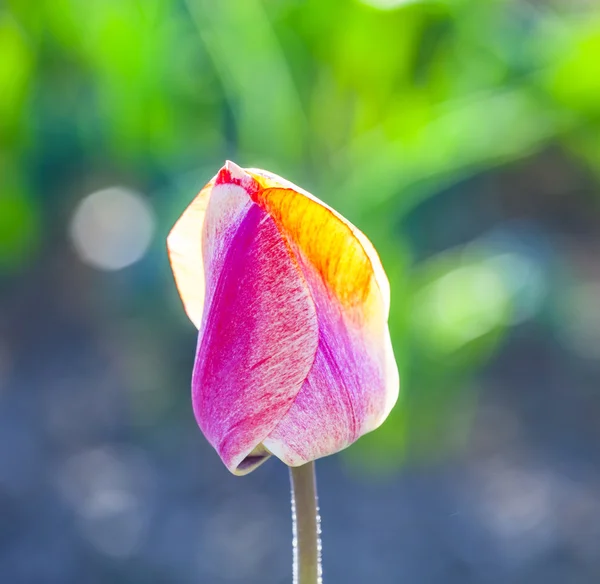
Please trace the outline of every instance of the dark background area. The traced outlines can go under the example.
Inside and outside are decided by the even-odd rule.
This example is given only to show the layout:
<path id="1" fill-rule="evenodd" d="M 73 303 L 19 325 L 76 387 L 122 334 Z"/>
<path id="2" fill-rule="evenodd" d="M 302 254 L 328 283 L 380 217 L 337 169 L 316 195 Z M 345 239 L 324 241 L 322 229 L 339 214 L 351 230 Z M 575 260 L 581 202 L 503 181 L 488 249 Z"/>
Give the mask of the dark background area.
<path id="1" fill-rule="evenodd" d="M 165 251 L 165 236 L 186 205 L 228 157 L 241 165 L 267 168 L 301 185 L 342 212 L 374 241 L 390 278 L 392 290 L 391 330 L 401 375 L 401 399 L 386 423 L 343 453 L 317 462 L 323 521 L 325 583 L 394 582 L 428 584 L 592 584 L 600 580 L 600 13 L 594 1 L 209 0 L 11 0 L 0 2 L 0 582 L 8 584 L 282 583 L 291 581 L 291 529 L 287 468 L 273 460 L 243 479 L 231 476 L 197 429 L 191 409 L 189 387 L 196 340 L 173 285 Z"/>

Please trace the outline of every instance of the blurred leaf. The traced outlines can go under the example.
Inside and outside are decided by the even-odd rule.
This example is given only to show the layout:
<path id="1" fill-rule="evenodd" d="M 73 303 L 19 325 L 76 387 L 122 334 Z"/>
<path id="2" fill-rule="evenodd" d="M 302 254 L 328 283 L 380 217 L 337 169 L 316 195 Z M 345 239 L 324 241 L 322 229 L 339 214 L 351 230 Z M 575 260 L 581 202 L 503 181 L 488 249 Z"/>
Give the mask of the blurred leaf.
<path id="1" fill-rule="evenodd" d="M 34 54 L 22 31 L 11 17 L 0 12 L 0 147 L 13 133 L 18 132 L 25 102 L 28 96 L 28 91 L 34 64 Z"/>
<path id="2" fill-rule="evenodd" d="M 17 184 L 4 185 L 0 192 L 0 271 L 15 268 L 27 259 L 34 250 L 39 236 L 39 218 L 37 209 L 34 203 Z"/>
<path id="3" fill-rule="evenodd" d="M 239 144 L 247 165 L 280 166 L 289 165 L 303 155 L 305 116 L 286 61 L 268 18 L 258 0 L 233 0 L 217 3 L 204 0 L 196 1 L 188 0 L 187 4 L 198 28 L 198 32 L 212 57 L 225 89 L 236 120 Z"/>
<path id="4" fill-rule="evenodd" d="M 574 110 L 589 114 L 600 114 L 600 75 L 598 63 L 600 55 L 600 20 L 593 20 L 580 23 L 571 29 L 568 36 L 569 40 L 561 45 L 562 50 L 560 55 L 545 76 L 550 92 L 554 95 L 558 102 Z"/>
<path id="5" fill-rule="evenodd" d="M 444 184 L 486 167 L 490 167 L 531 154 L 550 138 L 573 124 L 572 118 L 560 112 L 541 108 L 538 103 L 528 92 L 518 89 L 475 96 L 466 100 L 444 104 L 438 108 L 431 120 L 418 132 L 392 142 L 388 141 L 381 131 L 375 131 L 354 142 L 339 163 L 338 176 L 342 177 L 337 198 L 348 212 L 352 212 L 351 204 L 360 201 L 362 193 L 368 193 L 372 204 L 379 204 L 395 197 L 396 212 L 406 213 L 428 194 Z"/>

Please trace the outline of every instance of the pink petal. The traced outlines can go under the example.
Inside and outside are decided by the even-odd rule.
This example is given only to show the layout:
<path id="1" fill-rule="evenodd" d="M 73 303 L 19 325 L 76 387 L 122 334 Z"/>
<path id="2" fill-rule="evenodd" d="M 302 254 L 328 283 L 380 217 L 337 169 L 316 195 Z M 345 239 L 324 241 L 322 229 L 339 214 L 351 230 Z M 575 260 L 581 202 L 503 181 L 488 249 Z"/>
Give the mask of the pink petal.
<path id="1" fill-rule="evenodd" d="M 389 385 L 397 385 L 397 372 L 387 328 L 382 338 L 375 338 L 372 333 L 353 323 L 343 306 L 332 297 L 326 286 L 311 267 L 305 265 L 304 270 L 307 275 L 319 319 L 319 342 L 314 364 L 292 406 L 277 426 L 263 443 L 266 448 L 288 465 L 297 466 L 343 449 L 368 432 L 376 428 L 387 416 L 395 398 L 390 404 Z"/>
<path id="2" fill-rule="evenodd" d="M 242 187 L 229 184 L 214 186 L 204 224 L 204 259 L 207 283 L 206 306 L 201 327 L 192 384 L 194 412 L 202 430 L 230 470 L 237 474 L 245 474 L 263 460 L 254 453 L 260 452 L 260 444 L 273 430 L 292 404 L 304 382 L 315 358 L 318 339 L 318 327 L 314 304 L 306 283 L 289 247 L 269 215 L 249 199 Z"/>

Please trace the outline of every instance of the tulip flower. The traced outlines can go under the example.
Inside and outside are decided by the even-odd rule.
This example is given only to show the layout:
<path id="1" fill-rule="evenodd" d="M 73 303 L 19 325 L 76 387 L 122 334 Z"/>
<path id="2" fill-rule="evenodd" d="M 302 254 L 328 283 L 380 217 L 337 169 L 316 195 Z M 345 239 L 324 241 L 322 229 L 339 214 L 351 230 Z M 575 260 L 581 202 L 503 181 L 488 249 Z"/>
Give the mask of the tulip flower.
<path id="1" fill-rule="evenodd" d="M 375 249 L 364 234 L 342 216 L 309 193 L 282 178 L 263 170 L 243 169 L 228 161 L 192 202 L 170 232 L 167 243 L 172 270 L 186 312 L 199 331 L 192 383 L 193 409 L 200 428 L 232 474 L 246 475 L 272 455 L 294 467 L 341 450 L 383 422 L 398 397 L 398 374 L 388 331 L 389 285 Z"/>
<path id="2" fill-rule="evenodd" d="M 388 331 L 389 285 L 376 252 L 367 237 L 342 216 L 310 194 L 282 178 L 263 170 L 243 169 L 228 161 L 192 202 L 170 232 L 167 243 L 172 269 L 186 312 L 199 331 L 192 381 L 193 409 L 200 428 L 232 474 L 248 474 L 273 454 L 291 468 L 294 533 L 294 583 L 315 584 L 321 583 L 320 532 L 313 460 L 343 449 L 384 421 L 398 397 L 398 374 Z"/>

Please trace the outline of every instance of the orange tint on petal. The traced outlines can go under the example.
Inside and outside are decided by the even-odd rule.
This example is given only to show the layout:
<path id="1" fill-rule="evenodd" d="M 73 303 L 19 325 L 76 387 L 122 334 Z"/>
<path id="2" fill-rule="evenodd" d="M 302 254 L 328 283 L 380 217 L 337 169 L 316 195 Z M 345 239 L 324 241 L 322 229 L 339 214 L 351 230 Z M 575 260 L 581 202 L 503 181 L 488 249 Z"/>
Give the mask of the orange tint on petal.
<path id="1" fill-rule="evenodd" d="M 331 291 L 348 310 L 358 318 L 364 312 L 368 317 L 382 312 L 386 319 L 389 309 L 389 284 L 377 253 L 365 235 L 347 220 L 314 196 L 286 180 L 262 170 L 247 169 L 263 187 L 253 198 L 270 213 L 293 245 L 297 246 L 321 275 Z"/>

